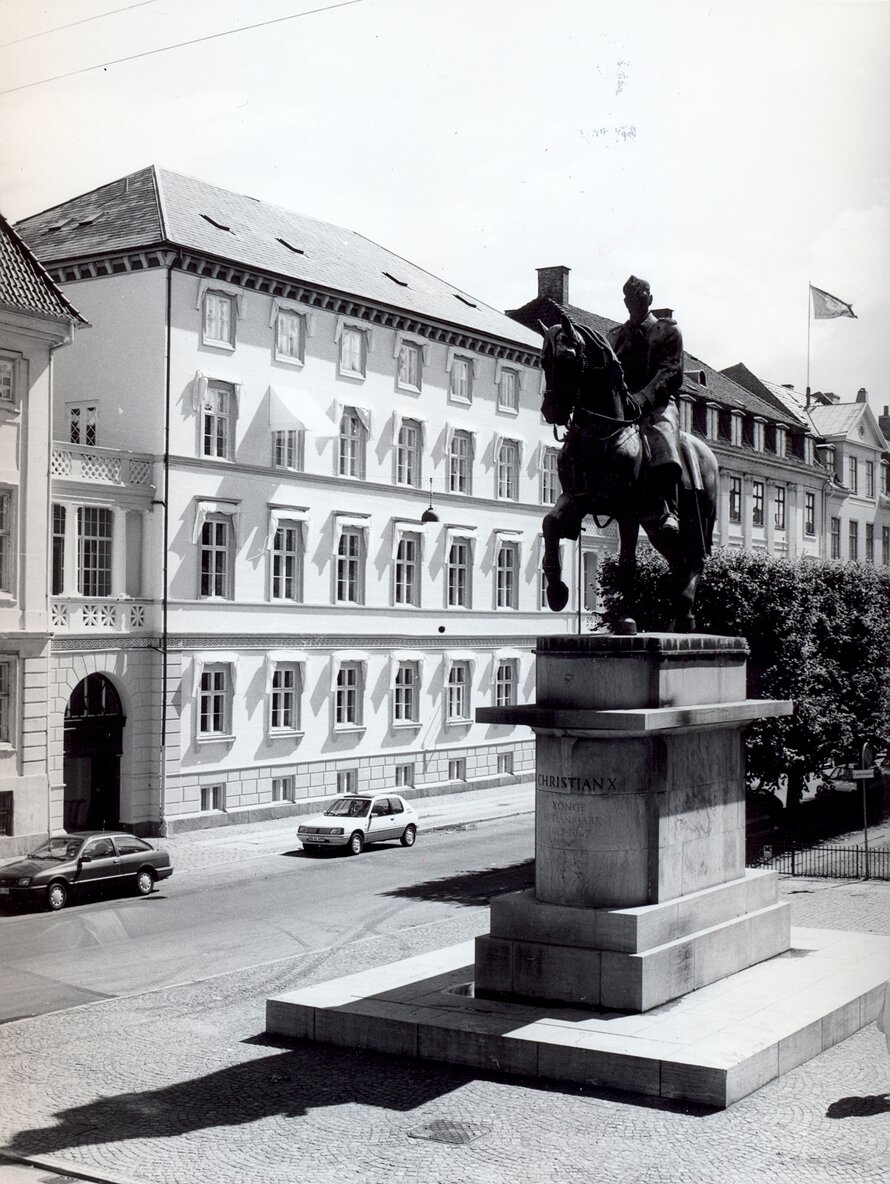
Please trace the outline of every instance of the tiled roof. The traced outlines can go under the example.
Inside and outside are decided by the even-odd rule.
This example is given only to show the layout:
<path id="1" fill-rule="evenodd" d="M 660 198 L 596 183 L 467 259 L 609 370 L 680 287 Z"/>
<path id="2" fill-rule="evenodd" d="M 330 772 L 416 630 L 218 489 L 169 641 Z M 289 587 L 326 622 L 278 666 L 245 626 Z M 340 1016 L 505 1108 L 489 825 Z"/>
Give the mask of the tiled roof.
<path id="1" fill-rule="evenodd" d="M 537 335 L 524 329 L 493 308 L 351 230 L 341 228 L 153 166 L 23 221 L 18 227 L 47 265 L 169 244 L 266 273 L 353 296 L 422 317 L 533 348 L 541 344 Z"/>
<path id="2" fill-rule="evenodd" d="M 0 305 L 14 310 L 72 323 L 85 323 L 84 320 L 51 279 L 26 244 L 7 221 L 0 214 Z"/>
<path id="3" fill-rule="evenodd" d="M 866 409 L 866 404 L 859 403 L 812 407 L 810 413 L 811 419 L 819 434 L 826 437 L 845 435 L 854 427 Z"/>
<path id="4" fill-rule="evenodd" d="M 801 420 L 782 406 L 778 406 L 735 382 L 729 377 L 688 353 L 684 353 L 684 392 L 731 409 L 743 410 L 752 415 L 761 416 L 769 421 L 800 427 Z M 508 312 L 509 316 L 530 327 L 538 327 L 539 320 L 547 327 L 558 322 L 560 313 L 564 312 L 575 322 L 605 333 L 619 323 L 569 304 L 561 304 L 546 296 L 539 296 L 518 309 Z M 699 382 L 698 375 L 703 375 L 704 383 Z"/>
<path id="5" fill-rule="evenodd" d="M 806 410 L 806 399 L 791 388 L 768 382 L 756 376 L 741 362 L 733 366 L 721 369 L 721 373 L 783 412 L 789 412 L 802 424 L 809 426 Z"/>

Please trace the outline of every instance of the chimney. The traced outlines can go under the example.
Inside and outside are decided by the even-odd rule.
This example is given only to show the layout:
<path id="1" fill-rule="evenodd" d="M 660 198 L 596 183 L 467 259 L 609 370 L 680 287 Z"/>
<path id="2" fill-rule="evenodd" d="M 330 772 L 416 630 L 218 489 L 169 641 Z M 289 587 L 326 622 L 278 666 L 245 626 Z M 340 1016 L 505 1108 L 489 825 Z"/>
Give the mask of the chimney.
<path id="1" fill-rule="evenodd" d="M 856 400 L 857 403 L 867 403 L 868 397 L 867 389 L 863 387 L 860 387 L 857 393 Z"/>
<path id="2" fill-rule="evenodd" d="M 537 268 L 538 280 L 538 298 L 547 297 L 560 305 L 567 305 L 569 301 L 569 290 L 568 279 L 570 268 L 563 266 Z"/>
<path id="3" fill-rule="evenodd" d="M 789 390 L 793 391 L 795 389 L 793 383 L 781 383 L 783 389 Z"/>

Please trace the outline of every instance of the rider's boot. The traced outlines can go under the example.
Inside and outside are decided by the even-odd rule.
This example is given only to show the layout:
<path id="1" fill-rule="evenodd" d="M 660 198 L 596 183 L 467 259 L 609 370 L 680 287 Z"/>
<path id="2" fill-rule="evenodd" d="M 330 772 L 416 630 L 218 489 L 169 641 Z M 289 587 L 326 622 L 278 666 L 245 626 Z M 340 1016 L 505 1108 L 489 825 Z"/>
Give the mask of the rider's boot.
<path id="1" fill-rule="evenodd" d="M 662 532 L 675 537 L 679 535 L 679 485 L 678 478 L 673 465 L 668 465 L 656 471 L 657 477 L 657 528 Z"/>

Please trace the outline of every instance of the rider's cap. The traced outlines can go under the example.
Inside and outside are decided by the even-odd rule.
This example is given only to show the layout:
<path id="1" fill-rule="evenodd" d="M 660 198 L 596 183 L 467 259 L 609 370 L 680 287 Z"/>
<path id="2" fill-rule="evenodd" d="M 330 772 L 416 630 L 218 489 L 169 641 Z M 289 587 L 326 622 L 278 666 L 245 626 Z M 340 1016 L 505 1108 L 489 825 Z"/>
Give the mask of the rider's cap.
<path id="1" fill-rule="evenodd" d="M 651 294 L 651 289 L 648 282 L 638 277 L 631 275 L 624 284 L 623 289 L 624 295 L 633 292 L 637 292 L 647 294 Z"/>

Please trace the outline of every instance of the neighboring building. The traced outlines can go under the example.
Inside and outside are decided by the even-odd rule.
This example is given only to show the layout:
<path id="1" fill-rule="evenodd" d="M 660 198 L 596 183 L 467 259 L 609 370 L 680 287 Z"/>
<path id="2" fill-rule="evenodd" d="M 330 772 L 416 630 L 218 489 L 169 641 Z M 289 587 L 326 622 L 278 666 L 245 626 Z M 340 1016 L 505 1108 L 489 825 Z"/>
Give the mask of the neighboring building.
<path id="1" fill-rule="evenodd" d="M 533 744 L 524 731 L 475 723 L 475 707 L 532 698 L 534 637 L 578 628 L 577 613 L 541 613 L 541 505 L 556 500 L 555 442 L 540 417 L 539 335 L 360 236 L 164 170 L 148 168 L 26 220 L 20 231 L 95 326 L 59 362 L 54 410 L 51 604 L 55 634 L 49 722 L 53 827 L 118 822 L 147 831 L 287 814 L 300 799 L 348 790 L 504 780 L 532 770 Z"/>
<path id="2" fill-rule="evenodd" d="M 705 439 L 716 455 L 720 469 L 721 487 L 714 545 L 766 551 L 775 556 L 825 555 L 832 517 L 833 465 L 827 468 L 817 447 L 817 429 L 803 416 L 755 379 L 744 385 L 731 371 L 719 372 L 688 353 L 685 357 L 685 379 L 679 396 L 681 427 Z M 604 334 L 617 323 L 570 304 L 567 266 L 539 268 L 537 298 L 507 314 L 528 327 L 557 324 L 561 313 Z M 583 546 L 600 551 L 609 549 L 609 541 L 586 538 Z M 653 309 L 655 315 L 672 315 L 669 309 Z"/>
<path id="3" fill-rule="evenodd" d="M 51 381 L 54 349 L 71 342 L 76 327 L 85 323 L 11 226 L 0 216 L 0 856 L 21 853 L 50 828 L 48 767 L 47 694 L 50 658 L 50 633 L 47 585 Z"/>

